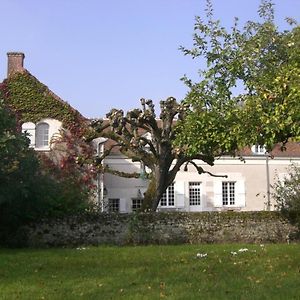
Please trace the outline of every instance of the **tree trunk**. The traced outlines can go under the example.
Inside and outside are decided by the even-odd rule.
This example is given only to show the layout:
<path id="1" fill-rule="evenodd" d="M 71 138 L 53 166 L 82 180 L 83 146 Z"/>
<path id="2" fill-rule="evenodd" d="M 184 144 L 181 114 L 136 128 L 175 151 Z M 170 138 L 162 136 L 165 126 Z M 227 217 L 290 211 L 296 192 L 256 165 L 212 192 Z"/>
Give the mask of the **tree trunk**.
<path id="1" fill-rule="evenodd" d="M 143 211 L 153 211 L 153 201 L 155 197 L 156 189 L 156 180 L 154 176 L 153 177 L 152 175 L 149 183 L 148 188 L 144 195 L 143 201 L 141 209 Z M 154 212 L 156 210 L 155 208 Z"/>
<path id="2" fill-rule="evenodd" d="M 148 188 L 144 196 L 142 208 L 142 211 L 156 211 L 157 208 L 159 204 L 161 198 L 164 193 L 169 185 L 171 184 L 174 179 L 175 178 L 170 178 L 169 165 L 172 164 L 167 161 L 165 161 L 161 163 L 161 165 L 156 167 L 152 172 L 151 177 Z"/>

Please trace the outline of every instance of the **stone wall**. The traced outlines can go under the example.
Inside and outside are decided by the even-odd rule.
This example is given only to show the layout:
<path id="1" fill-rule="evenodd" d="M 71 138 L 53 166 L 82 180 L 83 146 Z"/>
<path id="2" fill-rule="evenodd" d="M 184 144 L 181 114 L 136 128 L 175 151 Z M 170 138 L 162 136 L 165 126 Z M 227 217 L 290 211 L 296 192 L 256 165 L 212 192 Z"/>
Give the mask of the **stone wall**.
<path id="1" fill-rule="evenodd" d="M 48 220 L 30 226 L 25 228 L 27 239 L 27 245 L 37 247 L 46 247 L 61 246 L 72 247 L 82 245 L 90 245 L 113 244 L 117 245 L 138 244 L 155 244 L 202 243 L 216 243 L 241 242 L 246 243 L 287 242 L 290 236 L 296 233 L 296 229 L 285 220 L 277 212 L 215 212 L 187 213 L 173 212 L 171 213 L 119 214 L 90 214 L 82 216 L 75 216 L 62 219 Z"/>

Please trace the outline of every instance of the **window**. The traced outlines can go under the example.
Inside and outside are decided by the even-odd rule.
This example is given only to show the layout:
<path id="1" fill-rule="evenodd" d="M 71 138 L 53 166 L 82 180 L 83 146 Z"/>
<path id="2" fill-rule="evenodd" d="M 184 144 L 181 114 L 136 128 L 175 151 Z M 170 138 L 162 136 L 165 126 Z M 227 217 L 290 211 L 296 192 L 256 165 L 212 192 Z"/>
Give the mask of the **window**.
<path id="1" fill-rule="evenodd" d="M 200 187 L 201 183 L 199 182 L 189 182 L 189 203 L 191 206 L 196 205 L 201 205 L 201 192 Z"/>
<path id="2" fill-rule="evenodd" d="M 174 206 L 175 204 L 175 198 L 174 187 L 174 183 L 172 183 L 167 189 L 165 193 L 163 195 L 160 201 L 160 206 L 163 207 L 170 206 Z"/>
<path id="3" fill-rule="evenodd" d="M 108 211 L 111 212 L 119 212 L 120 208 L 120 199 L 116 198 L 110 199 L 112 198 L 108 199 Z"/>
<path id="4" fill-rule="evenodd" d="M 254 144 L 251 148 L 251 150 L 254 154 L 259 155 L 263 155 L 267 152 L 266 151 L 265 147 L 257 144 L 255 146 Z"/>
<path id="5" fill-rule="evenodd" d="M 230 206 L 235 205 L 235 182 L 222 182 L 222 202 L 224 206 Z"/>
<path id="6" fill-rule="evenodd" d="M 141 208 L 143 199 L 141 198 L 133 198 L 132 201 L 132 211 L 135 212 Z"/>
<path id="7" fill-rule="evenodd" d="M 36 147 L 39 148 L 48 148 L 49 146 L 49 124 L 45 123 L 39 123 L 36 127 Z"/>
<path id="8" fill-rule="evenodd" d="M 30 147 L 35 148 L 35 150 L 50 150 L 50 142 L 53 136 L 59 136 L 60 134 L 59 132 L 62 127 L 62 123 L 59 121 L 54 119 L 48 118 L 40 120 L 37 124 L 35 124 L 31 122 L 26 122 L 22 124 L 22 132 L 27 134 L 26 135 L 30 141 Z"/>

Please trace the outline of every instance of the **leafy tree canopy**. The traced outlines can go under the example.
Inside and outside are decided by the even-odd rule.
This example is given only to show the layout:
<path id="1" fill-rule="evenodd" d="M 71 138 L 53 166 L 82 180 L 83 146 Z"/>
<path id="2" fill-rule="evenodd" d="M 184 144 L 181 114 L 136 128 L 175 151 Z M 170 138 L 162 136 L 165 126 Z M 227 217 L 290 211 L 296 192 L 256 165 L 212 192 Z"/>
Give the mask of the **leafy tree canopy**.
<path id="1" fill-rule="evenodd" d="M 220 144 L 231 150 L 233 145 L 241 148 L 255 144 L 265 145 L 270 151 L 274 144 L 279 142 L 286 143 L 290 138 L 299 139 L 300 134 L 300 28 L 292 19 L 286 19 L 291 29 L 280 32 L 274 21 L 274 4 L 268 0 L 262 1 L 258 11 L 262 21 L 258 22 L 248 21 L 244 27 L 240 29 L 237 17 L 230 31 L 222 27 L 219 20 L 214 20 L 212 2 L 207 0 L 207 19 L 196 18 L 193 49 L 181 48 L 184 54 L 196 59 L 200 58 L 206 60 L 206 69 L 199 71 L 201 81 L 195 82 L 186 77 L 182 78 L 190 89 L 185 100 L 187 104 L 191 105 L 191 110 L 182 124 L 181 130 L 177 137 L 177 144 L 187 146 L 189 152 L 194 153 L 201 152 L 211 136 L 218 136 Z M 215 123 L 215 130 L 211 132 L 211 128 L 206 125 L 211 123 Z"/>
<path id="2" fill-rule="evenodd" d="M 181 48 L 182 52 L 196 59 L 201 58 L 206 61 L 206 69 L 200 71 L 200 82 L 194 82 L 186 77 L 182 78 L 190 90 L 183 102 L 179 104 L 173 97 L 161 102 L 161 112 L 157 120 L 152 101 L 142 100 L 142 109 L 135 109 L 125 114 L 120 110 L 114 109 L 107 116 L 109 120 L 107 123 L 97 122 L 93 124 L 97 134 L 107 137 L 115 142 L 104 154 L 104 158 L 115 147 L 119 147 L 120 151 L 133 160 L 140 161 L 151 170 L 149 177 L 150 183 L 144 199 L 143 209 L 156 210 L 162 195 L 174 179 L 181 166 L 190 163 L 197 169 L 199 174 L 207 172 L 197 165 L 197 160 L 213 165 L 215 157 L 226 154 L 236 155 L 242 148 L 256 144 L 264 145 L 270 151 L 276 142 L 286 143 L 291 137 L 300 137 L 299 73 L 300 29 L 290 20 L 291 30 L 280 32 L 274 22 L 274 13 L 272 1 L 263 0 L 257 11 L 263 22 L 249 22 L 240 30 L 237 18 L 230 32 L 221 26 L 220 22 L 213 19 L 212 2 L 207 0 L 207 19 L 196 18 L 193 49 Z M 129 177 L 130 175 L 114 170 L 114 174 Z"/>

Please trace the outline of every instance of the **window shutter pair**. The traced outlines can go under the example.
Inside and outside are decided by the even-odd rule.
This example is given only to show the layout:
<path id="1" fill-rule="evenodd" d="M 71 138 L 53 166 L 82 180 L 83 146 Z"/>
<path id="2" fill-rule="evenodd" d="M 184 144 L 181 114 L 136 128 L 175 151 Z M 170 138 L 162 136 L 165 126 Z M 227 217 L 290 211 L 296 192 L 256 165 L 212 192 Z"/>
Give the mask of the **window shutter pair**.
<path id="1" fill-rule="evenodd" d="M 228 180 L 229 181 L 234 181 L 235 183 L 235 205 L 232 206 L 234 207 L 245 207 L 246 203 L 245 202 L 245 184 L 244 180 Z M 227 180 L 215 180 L 214 183 L 214 206 L 219 208 L 223 207 L 222 190 L 222 182 Z"/>

